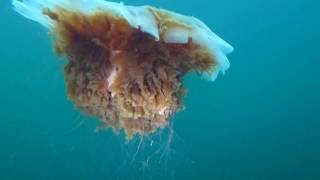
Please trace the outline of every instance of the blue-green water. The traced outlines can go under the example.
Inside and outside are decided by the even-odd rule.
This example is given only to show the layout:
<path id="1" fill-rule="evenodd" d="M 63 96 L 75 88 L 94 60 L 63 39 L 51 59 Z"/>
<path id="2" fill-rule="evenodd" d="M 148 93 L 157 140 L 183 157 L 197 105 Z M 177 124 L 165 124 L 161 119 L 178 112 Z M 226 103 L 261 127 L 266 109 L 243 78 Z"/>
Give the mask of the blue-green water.
<path id="1" fill-rule="evenodd" d="M 9 1 L 1 0 L 0 5 L 0 85 L 0 179 L 179 179 L 320 179 L 320 44 L 320 22 L 319 3 L 314 0 L 249 0 L 245 1 L 229 0 L 200 0 L 196 1 L 160 0 L 141 1 L 127 0 L 127 4 L 149 4 L 196 16 L 204 21 L 223 38 L 232 44 L 236 50 L 229 56 L 231 67 L 224 76 L 220 76 L 214 83 L 204 81 L 195 74 L 185 77 L 185 83 L 189 90 L 185 100 L 186 110 L 177 114 L 173 121 L 174 136 L 170 148 L 166 148 L 168 137 L 164 131 L 162 140 L 158 137 L 143 144 L 136 155 L 138 140 L 126 145 L 122 136 L 115 135 L 110 131 L 95 133 L 94 130 L 99 121 L 81 114 L 66 97 L 63 76 L 63 61 L 58 59 L 51 48 L 52 44 L 45 29 L 13 12 Z"/>

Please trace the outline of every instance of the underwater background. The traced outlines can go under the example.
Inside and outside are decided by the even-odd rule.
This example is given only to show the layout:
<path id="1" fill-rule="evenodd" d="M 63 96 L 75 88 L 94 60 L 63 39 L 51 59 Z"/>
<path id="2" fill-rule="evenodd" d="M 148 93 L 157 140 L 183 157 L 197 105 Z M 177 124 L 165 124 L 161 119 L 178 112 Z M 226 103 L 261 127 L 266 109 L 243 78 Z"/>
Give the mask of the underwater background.
<path id="1" fill-rule="evenodd" d="M 63 75 L 64 60 L 53 53 L 53 43 L 45 29 L 36 23 L 27 20 L 13 11 L 9 0 L 0 0 L 0 7 L 0 145 L 0 179 L 165 179 L 320 179 L 320 26 L 320 3 L 314 0 L 248 0 L 244 1 L 230 0 L 199 0 L 195 1 L 169 0 L 125 0 L 125 4 L 136 5 L 148 4 L 195 16 L 202 20 L 215 32 L 233 46 L 235 50 L 229 57 L 231 68 L 213 83 L 204 80 L 195 73 L 183 78 L 189 92 L 184 101 L 187 108 L 175 116 L 172 121 L 173 137 L 168 128 L 146 140 L 138 150 L 139 139 L 126 143 L 123 134 L 116 135 L 110 130 L 94 133 L 99 120 L 80 113 L 66 97 Z"/>

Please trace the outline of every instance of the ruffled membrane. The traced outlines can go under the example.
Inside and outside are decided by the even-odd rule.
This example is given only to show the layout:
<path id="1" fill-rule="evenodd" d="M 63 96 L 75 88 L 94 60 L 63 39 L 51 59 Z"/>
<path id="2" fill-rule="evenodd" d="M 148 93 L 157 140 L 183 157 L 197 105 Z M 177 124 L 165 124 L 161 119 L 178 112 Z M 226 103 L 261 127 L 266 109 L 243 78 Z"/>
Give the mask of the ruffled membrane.
<path id="1" fill-rule="evenodd" d="M 230 65 L 226 55 L 233 51 L 232 47 L 208 28 L 203 22 L 193 17 L 186 16 L 150 6 L 127 6 L 122 3 L 117 3 L 100 0 L 13 0 L 12 3 L 16 11 L 25 17 L 39 23 L 48 29 L 55 38 L 55 49 L 58 54 L 67 55 L 68 63 L 65 67 L 65 79 L 67 86 L 68 97 L 83 111 L 100 118 L 103 124 L 116 130 L 124 129 L 129 139 L 134 133 L 147 134 L 166 125 L 170 116 L 182 107 L 181 99 L 185 91 L 181 79 L 187 72 L 194 71 L 201 73 L 209 80 L 215 80 L 219 72 L 225 72 Z"/>

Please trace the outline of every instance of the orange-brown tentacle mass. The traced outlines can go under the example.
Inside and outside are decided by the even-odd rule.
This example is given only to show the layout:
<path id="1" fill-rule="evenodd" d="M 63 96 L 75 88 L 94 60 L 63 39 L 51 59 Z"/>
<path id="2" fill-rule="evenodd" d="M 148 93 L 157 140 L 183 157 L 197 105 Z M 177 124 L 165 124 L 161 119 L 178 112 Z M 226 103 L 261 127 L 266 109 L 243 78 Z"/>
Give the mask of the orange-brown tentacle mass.
<path id="1" fill-rule="evenodd" d="M 55 22 L 52 31 L 56 39 L 56 52 L 67 56 L 68 62 L 64 69 L 68 98 L 76 103 L 77 107 L 89 114 L 100 118 L 103 123 L 117 131 L 124 128 L 128 138 L 137 133 L 146 134 L 153 132 L 157 129 L 165 126 L 171 116 L 182 107 L 181 98 L 185 92 L 181 79 L 189 70 L 206 71 L 215 63 L 207 52 L 202 52 L 200 48 L 189 39 L 189 43 L 183 44 L 166 43 L 161 40 L 157 41 L 150 35 L 130 26 L 124 19 L 115 17 L 104 12 L 87 15 L 81 13 L 59 9 L 54 12 L 46 8 L 43 12 Z"/>

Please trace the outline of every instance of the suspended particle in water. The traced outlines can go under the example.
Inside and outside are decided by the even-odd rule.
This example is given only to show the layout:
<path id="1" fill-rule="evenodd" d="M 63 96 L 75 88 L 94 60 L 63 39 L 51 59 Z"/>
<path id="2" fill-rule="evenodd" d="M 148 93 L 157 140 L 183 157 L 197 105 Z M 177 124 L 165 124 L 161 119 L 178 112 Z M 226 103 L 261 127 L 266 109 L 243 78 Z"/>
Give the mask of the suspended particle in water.
<path id="1" fill-rule="evenodd" d="M 67 63 L 64 69 L 64 74 L 68 97 L 79 109 L 88 114 L 99 118 L 104 126 L 110 127 L 116 131 L 123 129 L 129 139 L 135 134 L 147 135 L 167 125 L 171 116 L 183 107 L 181 99 L 185 94 L 185 88 L 182 82 L 182 77 L 192 71 L 198 72 L 213 82 L 219 72 L 223 72 L 229 68 L 229 62 L 226 55 L 234 49 L 209 29 L 203 22 L 193 17 L 186 16 L 150 6 L 127 6 L 122 3 L 117 3 L 100 0 L 13 0 L 12 3 L 16 11 L 25 17 L 37 22 L 46 27 L 54 38 L 56 53 L 67 57 Z"/>

